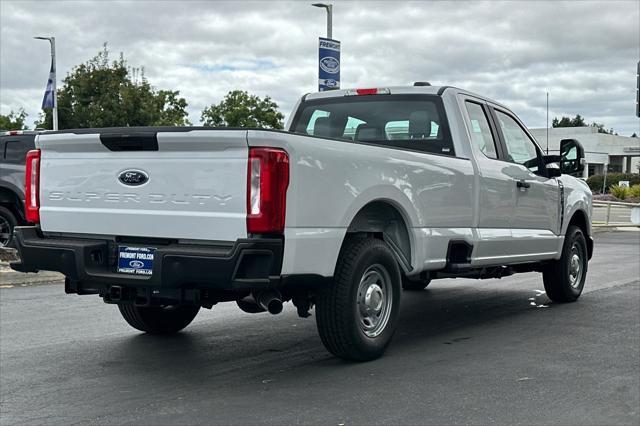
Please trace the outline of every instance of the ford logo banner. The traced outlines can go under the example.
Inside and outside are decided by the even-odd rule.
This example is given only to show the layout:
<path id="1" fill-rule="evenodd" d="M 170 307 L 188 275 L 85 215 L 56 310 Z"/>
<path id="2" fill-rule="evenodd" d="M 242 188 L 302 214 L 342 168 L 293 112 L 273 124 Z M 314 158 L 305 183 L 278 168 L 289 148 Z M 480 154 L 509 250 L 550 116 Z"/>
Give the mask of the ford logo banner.
<path id="1" fill-rule="evenodd" d="M 139 170 L 125 170 L 119 174 L 118 178 L 120 182 L 126 185 L 131 186 L 138 186 L 142 185 L 148 181 L 149 177 L 147 173 L 143 171 Z"/>
<path id="2" fill-rule="evenodd" d="M 340 41 L 324 38 L 319 38 L 319 91 L 335 90 L 340 88 Z"/>

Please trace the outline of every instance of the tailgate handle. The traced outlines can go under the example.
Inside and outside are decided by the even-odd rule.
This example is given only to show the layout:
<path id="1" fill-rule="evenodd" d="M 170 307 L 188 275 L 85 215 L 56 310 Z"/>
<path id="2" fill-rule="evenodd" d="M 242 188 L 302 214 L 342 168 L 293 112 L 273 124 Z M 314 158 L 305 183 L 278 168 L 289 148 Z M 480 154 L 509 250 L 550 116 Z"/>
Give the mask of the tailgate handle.
<path id="1" fill-rule="evenodd" d="M 111 151 L 158 151 L 157 133 L 152 132 L 138 132 L 134 133 L 108 133 L 100 134 L 101 143 Z"/>

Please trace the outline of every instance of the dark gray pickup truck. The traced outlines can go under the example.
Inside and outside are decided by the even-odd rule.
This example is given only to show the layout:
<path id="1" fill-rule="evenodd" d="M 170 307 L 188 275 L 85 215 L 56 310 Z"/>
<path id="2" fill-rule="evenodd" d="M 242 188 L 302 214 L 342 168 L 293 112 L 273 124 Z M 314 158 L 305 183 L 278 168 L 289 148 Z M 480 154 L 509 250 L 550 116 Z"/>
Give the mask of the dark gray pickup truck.
<path id="1" fill-rule="evenodd" d="M 0 248 L 9 245 L 12 239 L 13 229 L 16 225 L 23 225 L 27 223 L 24 216 L 24 207 L 25 157 L 27 152 L 35 148 L 34 140 L 39 131 L 16 131 L 0 132 Z"/>

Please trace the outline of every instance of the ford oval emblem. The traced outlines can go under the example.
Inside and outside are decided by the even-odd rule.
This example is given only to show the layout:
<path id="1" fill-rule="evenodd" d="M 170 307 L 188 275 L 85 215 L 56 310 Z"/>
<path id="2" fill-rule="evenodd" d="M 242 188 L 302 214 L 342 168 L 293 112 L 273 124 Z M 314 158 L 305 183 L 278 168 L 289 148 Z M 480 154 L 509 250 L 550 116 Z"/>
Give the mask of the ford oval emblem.
<path id="1" fill-rule="evenodd" d="M 339 62 L 336 58 L 327 56 L 329 57 L 325 57 L 320 60 L 320 66 L 322 70 L 330 74 L 337 74 L 339 71 L 340 66 Z"/>
<path id="2" fill-rule="evenodd" d="M 129 262 L 129 264 L 130 266 L 135 269 L 139 269 L 143 267 L 145 263 L 139 260 L 133 260 Z"/>
<path id="3" fill-rule="evenodd" d="M 119 174 L 118 178 L 120 182 L 126 185 L 133 186 L 138 186 L 142 185 L 148 181 L 149 177 L 147 173 L 143 171 L 139 170 L 125 170 Z"/>

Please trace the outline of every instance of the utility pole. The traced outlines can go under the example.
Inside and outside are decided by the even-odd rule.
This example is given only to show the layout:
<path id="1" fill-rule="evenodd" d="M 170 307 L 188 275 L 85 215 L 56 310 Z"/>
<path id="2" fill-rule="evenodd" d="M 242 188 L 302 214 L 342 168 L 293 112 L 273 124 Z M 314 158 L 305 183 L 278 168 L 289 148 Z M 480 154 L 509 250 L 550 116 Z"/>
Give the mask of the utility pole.
<path id="1" fill-rule="evenodd" d="M 52 106 L 53 130 L 56 131 L 58 130 L 57 91 L 56 84 L 57 77 L 56 76 L 56 60 L 55 37 L 34 37 L 34 39 L 47 40 L 50 42 L 51 52 L 51 65 L 49 79 L 46 90 L 45 95 L 45 99 L 43 102 L 43 106 L 45 105 L 46 101 L 47 92 L 52 91 Z"/>
<path id="2" fill-rule="evenodd" d="M 332 4 L 318 3 L 314 3 L 312 6 L 326 9 L 327 15 L 327 38 L 319 37 L 318 54 L 318 91 L 335 90 L 340 88 L 340 41 L 333 39 L 332 22 Z"/>

